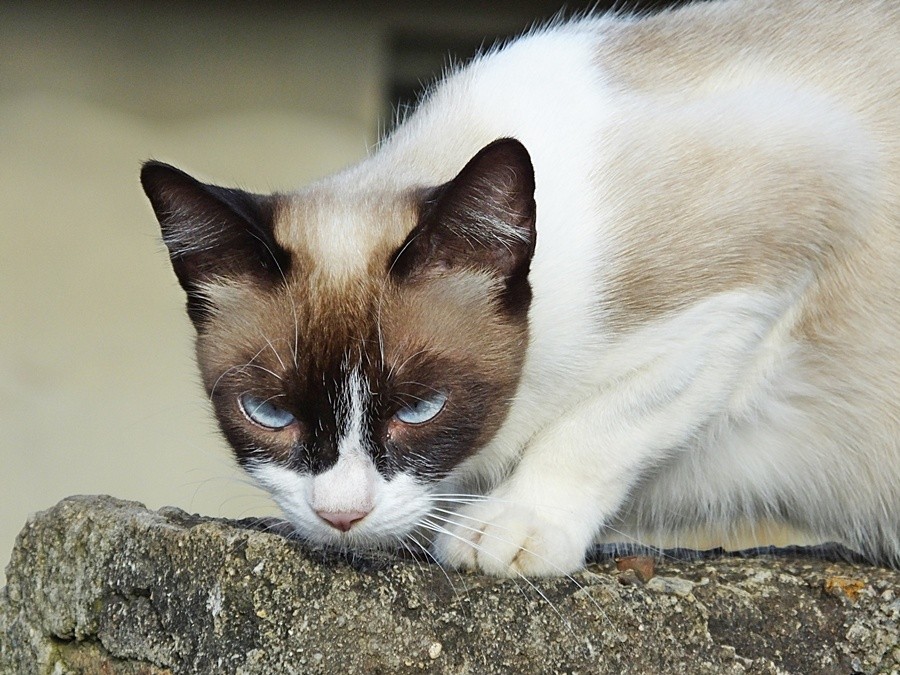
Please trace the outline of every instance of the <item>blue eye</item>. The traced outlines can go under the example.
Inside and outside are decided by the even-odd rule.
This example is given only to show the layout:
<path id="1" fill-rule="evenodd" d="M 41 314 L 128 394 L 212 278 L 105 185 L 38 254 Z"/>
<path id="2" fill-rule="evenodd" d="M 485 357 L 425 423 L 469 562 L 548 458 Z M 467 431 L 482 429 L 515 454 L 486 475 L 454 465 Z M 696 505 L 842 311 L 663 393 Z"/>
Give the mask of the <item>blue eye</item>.
<path id="1" fill-rule="evenodd" d="M 295 422 L 295 417 L 289 412 L 274 405 L 268 400 L 245 393 L 239 396 L 240 407 L 247 418 L 259 426 L 272 430 L 281 430 Z"/>
<path id="2" fill-rule="evenodd" d="M 418 399 L 412 403 L 399 409 L 394 415 L 397 420 L 404 423 L 413 425 L 422 424 L 429 421 L 438 415 L 444 407 L 447 400 L 447 395 L 437 392 L 428 398 Z"/>

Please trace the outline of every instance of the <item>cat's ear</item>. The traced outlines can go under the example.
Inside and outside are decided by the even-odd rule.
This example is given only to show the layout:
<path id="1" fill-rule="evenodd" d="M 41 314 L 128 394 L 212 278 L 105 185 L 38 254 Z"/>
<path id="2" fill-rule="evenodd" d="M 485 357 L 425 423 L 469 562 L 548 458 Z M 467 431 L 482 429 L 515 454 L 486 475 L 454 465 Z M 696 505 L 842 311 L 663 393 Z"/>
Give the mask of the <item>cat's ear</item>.
<path id="1" fill-rule="evenodd" d="M 527 278 L 536 242 L 534 189 L 534 172 L 528 151 L 518 140 L 505 138 L 493 142 L 477 153 L 452 181 L 425 192 L 421 203 L 419 221 L 392 258 L 391 269 L 396 278 L 412 280 L 442 275 L 456 269 L 473 268 L 487 271 L 505 282 L 504 300 L 511 309 L 526 308 L 530 299 L 530 288 Z"/>
<path id="2" fill-rule="evenodd" d="M 141 183 L 159 222 L 175 273 L 188 296 L 188 312 L 198 329 L 211 307 L 205 290 L 218 281 L 238 279 L 262 283 L 277 282 L 287 272 L 291 256 L 274 240 L 273 223 L 277 204 L 276 198 L 202 183 L 179 169 L 160 162 L 148 161 L 142 166 Z"/>

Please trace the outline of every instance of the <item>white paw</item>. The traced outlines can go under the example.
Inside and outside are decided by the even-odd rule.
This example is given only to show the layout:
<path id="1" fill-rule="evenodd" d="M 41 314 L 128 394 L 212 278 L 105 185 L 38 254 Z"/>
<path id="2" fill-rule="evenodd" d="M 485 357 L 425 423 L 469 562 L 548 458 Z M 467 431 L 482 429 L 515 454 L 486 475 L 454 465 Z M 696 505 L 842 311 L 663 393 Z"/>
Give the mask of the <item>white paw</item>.
<path id="1" fill-rule="evenodd" d="M 582 567 L 586 551 L 593 538 L 593 528 L 582 521 L 587 519 L 562 511 L 550 515 L 539 513 L 533 506 L 489 500 L 461 507 L 453 516 L 447 516 L 454 524 L 442 524 L 445 531 L 436 535 L 433 545 L 434 553 L 440 562 L 456 567 L 473 569 L 497 576 L 557 576 L 570 573 Z"/>

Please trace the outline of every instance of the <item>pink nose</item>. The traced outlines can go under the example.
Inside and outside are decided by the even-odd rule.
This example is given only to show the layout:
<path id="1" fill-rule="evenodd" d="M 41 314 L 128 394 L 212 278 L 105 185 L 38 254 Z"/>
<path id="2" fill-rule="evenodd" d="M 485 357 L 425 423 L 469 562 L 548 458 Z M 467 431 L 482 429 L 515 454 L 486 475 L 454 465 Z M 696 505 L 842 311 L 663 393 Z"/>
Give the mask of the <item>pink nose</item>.
<path id="1" fill-rule="evenodd" d="M 348 531 L 353 525 L 363 519 L 369 513 L 358 511 L 344 512 L 316 511 L 317 515 L 327 522 L 332 526 L 337 529 L 344 532 Z"/>

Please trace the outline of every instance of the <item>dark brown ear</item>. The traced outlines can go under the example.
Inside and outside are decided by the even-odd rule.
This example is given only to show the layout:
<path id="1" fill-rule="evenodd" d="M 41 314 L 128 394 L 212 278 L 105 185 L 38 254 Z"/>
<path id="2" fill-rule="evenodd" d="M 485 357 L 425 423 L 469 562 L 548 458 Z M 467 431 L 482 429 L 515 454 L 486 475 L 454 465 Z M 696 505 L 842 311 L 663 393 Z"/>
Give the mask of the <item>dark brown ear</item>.
<path id="1" fill-rule="evenodd" d="M 188 297 L 188 313 L 199 330 L 209 309 L 209 304 L 202 291 L 203 284 L 219 278 L 240 278 L 261 283 L 277 283 L 288 271 L 291 256 L 274 240 L 273 227 L 276 198 L 202 183 L 179 169 L 160 162 L 148 161 L 142 166 L 141 183 L 158 219 L 174 270 Z"/>
<path id="2" fill-rule="evenodd" d="M 527 278 L 536 240 L 533 166 L 526 148 L 517 140 L 508 138 L 495 141 L 478 152 L 452 181 L 426 192 L 421 204 L 419 222 L 391 259 L 391 273 L 399 280 L 412 280 L 437 276 L 461 268 L 486 270 L 505 282 L 504 301 L 510 309 L 526 309 L 530 300 L 530 288 Z"/>

